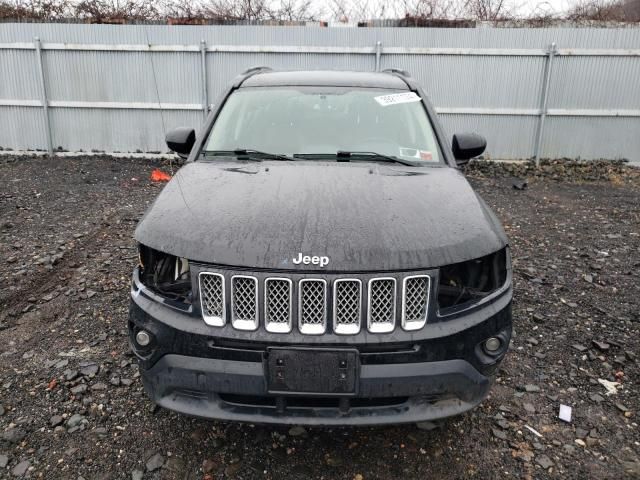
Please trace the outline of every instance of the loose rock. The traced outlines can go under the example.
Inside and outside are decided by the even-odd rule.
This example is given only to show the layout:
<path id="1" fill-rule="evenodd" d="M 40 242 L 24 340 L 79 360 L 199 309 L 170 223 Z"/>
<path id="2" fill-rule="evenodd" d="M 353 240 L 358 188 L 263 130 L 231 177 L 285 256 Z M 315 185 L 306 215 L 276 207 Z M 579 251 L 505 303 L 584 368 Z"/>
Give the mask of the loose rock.
<path id="1" fill-rule="evenodd" d="M 91 378 L 92 378 L 97 374 L 99 370 L 99 366 L 95 364 L 91 364 L 84 367 L 80 370 L 80 373 L 84 376 Z"/>
<path id="2" fill-rule="evenodd" d="M 139 470 L 133 470 L 131 474 L 131 480 L 142 480 L 143 478 L 144 472 Z"/>
<path id="3" fill-rule="evenodd" d="M 619 403 L 615 403 L 616 408 L 622 412 L 625 413 L 629 411 L 629 408 L 623 404 Z"/>
<path id="4" fill-rule="evenodd" d="M 79 414 L 74 414 L 68 419 L 67 423 L 67 427 L 70 428 L 74 428 L 79 426 L 84 422 L 86 421 L 85 417 Z"/>
<path id="5" fill-rule="evenodd" d="M 156 453 L 150 457 L 146 462 L 146 467 L 147 471 L 152 472 L 159 469 L 160 468 L 164 465 L 165 461 L 164 457 L 160 454 Z"/>
<path id="6" fill-rule="evenodd" d="M 14 444 L 18 443 L 24 439 L 26 435 L 25 431 L 19 428 L 11 428 L 3 433 L 2 438 L 5 441 L 9 443 Z"/>
<path id="7" fill-rule="evenodd" d="M 555 465 L 554 464 L 554 463 L 548 456 L 544 455 L 538 455 L 535 460 L 537 464 L 541 466 L 545 470 Z"/>
<path id="8" fill-rule="evenodd" d="M 70 390 L 72 394 L 77 395 L 84 393 L 87 391 L 87 385 L 85 384 L 80 384 L 73 387 Z"/>
<path id="9" fill-rule="evenodd" d="M 16 477 L 20 477 L 24 475 L 26 473 L 30 466 L 30 461 L 26 460 L 17 464 L 12 470 L 12 475 Z"/>
<path id="10" fill-rule="evenodd" d="M 289 429 L 289 435 L 294 437 L 303 436 L 307 434 L 307 432 L 305 428 L 301 426 L 294 426 Z"/>
<path id="11" fill-rule="evenodd" d="M 544 315 L 543 315 L 540 313 L 537 312 L 533 314 L 533 318 L 534 322 L 539 323 L 543 323 L 545 319 Z"/>
<path id="12" fill-rule="evenodd" d="M 62 424 L 64 422 L 64 418 L 60 415 L 55 415 L 51 417 L 50 422 L 49 422 L 52 427 L 55 427 Z"/>
<path id="13" fill-rule="evenodd" d="M 592 340 L 592 344 L 599 350 L 605 352 L 609 350 L 610 346 L 608 343 L 602 341 L 596 340 Z"/>
<path id="14" fill-rule="evenodd" d="M 492 429 L 492 433 L 494 436 L 495 437 L 502 440 L 507 440 L 507 436 L 505 432 L 501 430 L 496 429 Z"/>

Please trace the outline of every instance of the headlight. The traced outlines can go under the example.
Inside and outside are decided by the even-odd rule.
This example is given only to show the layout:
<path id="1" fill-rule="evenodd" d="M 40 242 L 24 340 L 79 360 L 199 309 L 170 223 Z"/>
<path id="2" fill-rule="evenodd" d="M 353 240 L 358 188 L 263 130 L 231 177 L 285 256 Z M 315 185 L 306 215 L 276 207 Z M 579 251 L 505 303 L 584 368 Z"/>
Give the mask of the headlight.
<path id="1" fill-rule="evenodd" d="M 440 268 L 438 291 L 438 303 L 441 316 L 452 313 L 456 310 L 470 305 L 490 295 L 505 284 L 507 276 L 507 258 L 509 254 L 506 248 L 492 254 L 473 260 L 450 265 Z"/>
<path id="2" fill-rule="evenodd" d="M 187 303 L 191 303 L 192 292 L 189 263 L 187 259 L 167 254 L 143 245 L 139 243 L 139 255 L 140 277 L 143 284 L 155 292 L 171 299 Z"/>

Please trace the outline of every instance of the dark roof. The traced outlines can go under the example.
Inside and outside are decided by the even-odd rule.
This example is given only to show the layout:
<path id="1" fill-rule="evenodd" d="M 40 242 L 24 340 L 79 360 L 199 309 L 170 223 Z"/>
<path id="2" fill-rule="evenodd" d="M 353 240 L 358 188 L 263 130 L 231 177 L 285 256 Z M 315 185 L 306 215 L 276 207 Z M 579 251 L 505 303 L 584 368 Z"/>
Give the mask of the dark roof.
<path id="1" fill-rule="evenodd" d="M 324 86 L 381 88 L 390 89 L 408 89 L 407 85 L 401 78 L 389 73 L 342 71 L 265 71 L 253 75 L 243 82 L 242 86 L 252 87 L 259 86 Z"/>

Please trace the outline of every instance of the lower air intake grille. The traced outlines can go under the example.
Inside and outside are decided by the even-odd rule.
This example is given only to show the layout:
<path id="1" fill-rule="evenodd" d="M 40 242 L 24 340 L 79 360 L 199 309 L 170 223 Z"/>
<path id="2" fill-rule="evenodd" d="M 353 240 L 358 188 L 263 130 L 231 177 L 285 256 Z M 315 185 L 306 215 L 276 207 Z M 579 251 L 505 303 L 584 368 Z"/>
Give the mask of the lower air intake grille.
<path id="1" fill-rule="evenodd" d="M 267 331 L 274 333 L 287 333 L 291 331 L 292 321 L 292 304 L 291 300 L 292 294 L 292 283 L 290 279 L 270 278 L 265 281 L 265 327 Z"/>
<path id="2" fill-rule="evenodd" d="M 321 334 L 325 332 L 326 328 L 326 283 L 324 280 L 304 279 L 299 282 L 299 328 L 302 333 L 311 334 Z"/>
<path id="3" fill-rule="evenodd" d="M 224 280 L 223 276 L 219 274 L 202 272 L 199 276 L 201 305 L 203 318 L 206 323 L 213 326 L 223 326 L 225 322 Z"/>
<path id="4" fill-rule="evenodd" d="M 360 331 L 361 323 L 361 281 L 357 279 L 341 279 L 334 282 L 334 329 L 337 334 L 355 334 Z"/>
<path id="5" fill-rule="evenodd" d="M 370 332 L 377 333 L 384 333 L 392 331 L 395 325 L 395 278 L 381 278 L 379 279 L 373 279 L 369 281 L 368 312 L 368 328 Z"/>

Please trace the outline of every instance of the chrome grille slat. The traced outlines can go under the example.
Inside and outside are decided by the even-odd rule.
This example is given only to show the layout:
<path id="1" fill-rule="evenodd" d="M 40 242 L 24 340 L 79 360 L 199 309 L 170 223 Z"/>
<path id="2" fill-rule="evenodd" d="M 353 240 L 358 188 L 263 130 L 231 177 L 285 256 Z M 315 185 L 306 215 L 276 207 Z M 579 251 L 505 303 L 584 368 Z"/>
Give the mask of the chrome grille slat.
<path id="1" fill-rule="evenodd" d="M 417 330 L 423 327 L 426 323 L 428 314 L 428 310 L 430 287 L 430 277 L 427 275 L 417 275 L 403 278 L 402 307 L 402 327 L 406 330 Z"/>
<path id="2" fill-rule="evenodd" d="M 369 281 L 368 296 L 368 330 L 373 333 L 386 333 L 390 332 L 394 329 L 395 325 L 396 289 L 396 283 L 395 278 L 389 277 L 383 278 L 374 278 Z"/>
<path id="3" fill-rule="evenodd" d="M 291 331 L 292 323 L 292 283 L 290 279 L 284 278 L 267 278 L 264 283 L 265 296 L 265 326 L 266 330 L 272 333 L 287 333 Z"/>
<path id="4" fill-rule="evenodd" d="M 334 331 L 338 334 L 356 334 L 360 331 L 361 325 L 361 306 L 362 282 L 358 279 L 337 279 L 334 283 L 334 306 L 333 310 L 334 320 Z"/>
<path id="5" fill-rule="evenodd" d="M 255 330 L 258 326 L 258 317 L 257 280 L 255 277 L 240 275 L 236 275 L 231 278 L 231 288 L 232 294 L 231 298 L 232 310 L 232 316 L 231 321 L 234 328 L 241 330 Z"/>
<path id="6" fill-rule="evenodd" d="M 326 330 L 327 309 L 326 304 L 327 291 L 326 286 L 326 281 L 322 279 L 303 279 L 299 281 L 298 318 L 300 332 L 304 334 L 323 334 Z"/>
<path id="7" fill-rule="evenodd" d="M 223 326 L 226 322 L 225 296 L 224 285 L 224 276 L 220 274 L 207 272 L 201 272 L 199 275 L 200 297 L 202 314 L 206 324 L 213 326 Z"/>

